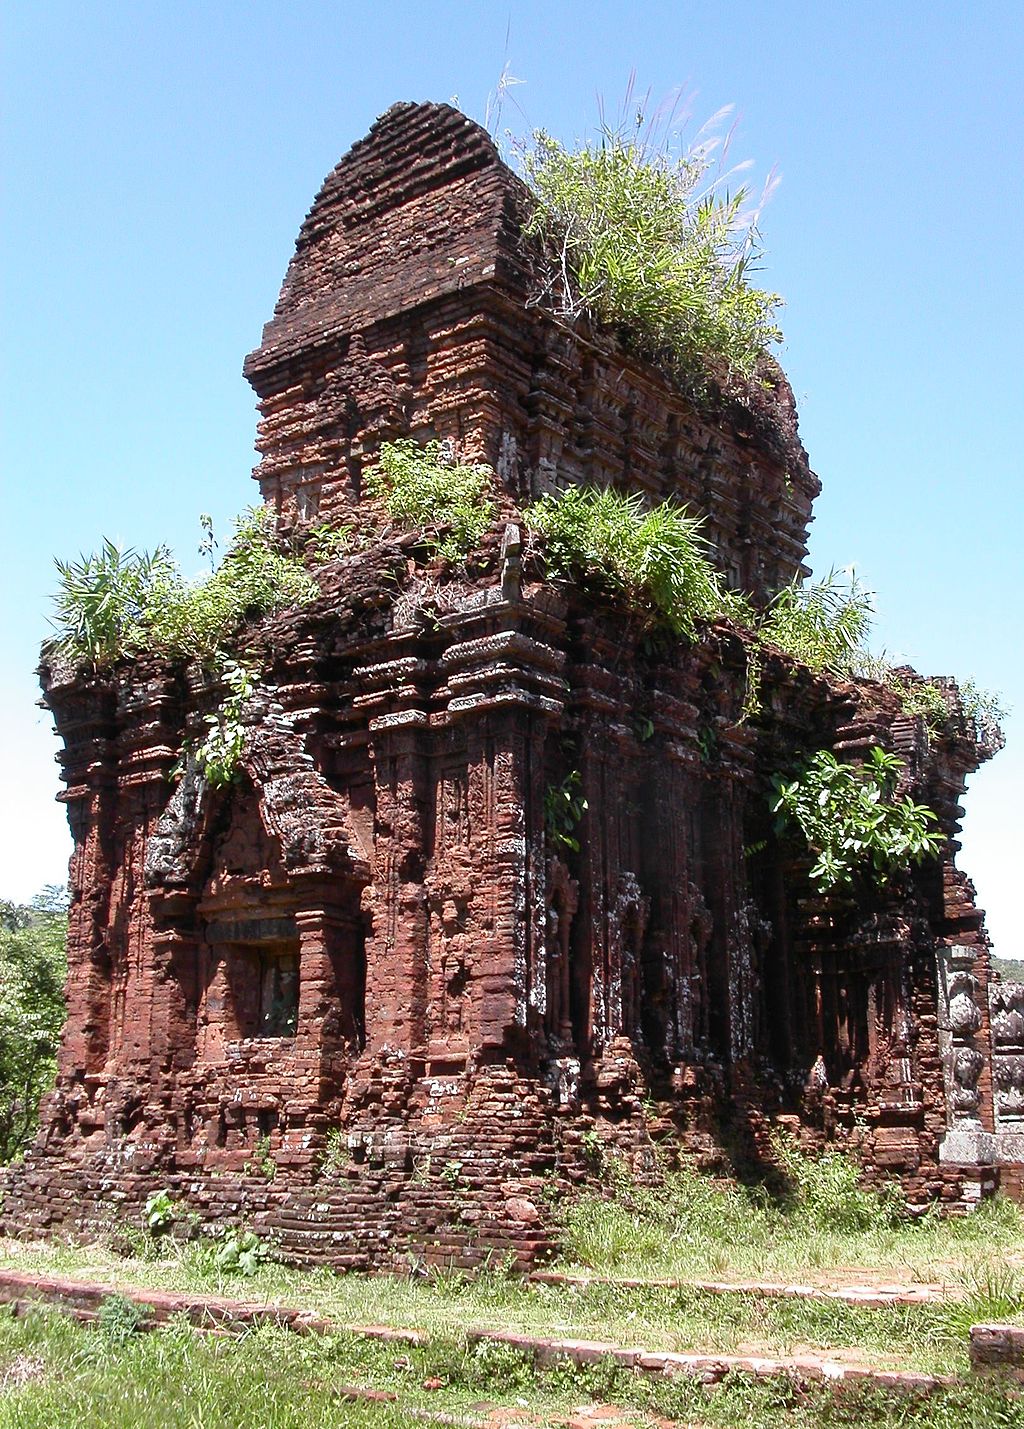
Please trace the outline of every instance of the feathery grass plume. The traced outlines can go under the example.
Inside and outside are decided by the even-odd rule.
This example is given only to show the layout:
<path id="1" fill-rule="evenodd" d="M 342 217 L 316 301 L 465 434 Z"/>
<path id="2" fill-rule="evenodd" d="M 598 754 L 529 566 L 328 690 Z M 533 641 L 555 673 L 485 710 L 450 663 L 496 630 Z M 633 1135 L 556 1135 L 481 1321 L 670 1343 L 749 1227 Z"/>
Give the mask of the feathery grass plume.
<path id="1" fill-rule="evenodd" d="M 600 123 L 596 138 L 571 149 L 540 129 L 520 157 L 523 174 L 538 203 L 527 230 L 548 240 L 553 256 L 543 298 L 571 318 L 582 314 L 630 333 L 640 348 L 692 380 L 709 371 L 727 384 L 732 376 L 752 377 L 767 346 L 782 339 L 775 316 L 782 300 L 776 294 L 753 287 L 749 280 L 761 251 L 756 221 L 776 182 L 771 176 L 758 203 L 744 184 L 729 192 L 728 181 L 748 165 L 721 171 L 730 140 L 716 133 L 730 110 L 720 110 L 687 147 L 680 138 L 678 100 L 649 114 L 649 95 L 638 103 L 632 122 Z"/>

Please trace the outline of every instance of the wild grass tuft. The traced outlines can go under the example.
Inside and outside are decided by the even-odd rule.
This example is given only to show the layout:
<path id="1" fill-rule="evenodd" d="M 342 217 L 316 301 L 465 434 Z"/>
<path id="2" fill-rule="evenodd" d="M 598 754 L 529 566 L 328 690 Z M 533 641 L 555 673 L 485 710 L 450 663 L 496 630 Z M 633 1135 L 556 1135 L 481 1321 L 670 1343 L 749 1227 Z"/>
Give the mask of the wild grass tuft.
<path id="1" fill-rule="evenodd" d="M 818 582 L 794 582 L 784 587 L 774 596 L 758 628 L 759 642 L 778 648 L 818 672 L 826 671 L 841 676 L 849 674 L 851 661 L 857 651 L 862 649 L 870 628 L 873 605 L 873 595 L 861 586 L 853 575 L 844 576 L 833 572 Z"/>
<path id="2" fill-rule="evenodd" d="M 752 376 L 767 346 L 781 338 L 776 319 L 780 297 L 752 286 L 749 279 L 759 254 L 758 209 L 744 185 L 728 192 L 726 175 L 715 177 L 716 139 L 707 125 L 694 145 L 684 148 L 670 126 L 646 125 L 642 105 L 635 125 L 602 125 L 595 140 L 570 149 L 544 131 L 537 131 L 523 157 L 523 173 L 538 202 L 529 230 L 547 238 L 551 260 L 544 299 L 572 318 L 582 313 L 625 332 L 644 352 L 688 377 L 700 380 L 709 369 L 727 385 L 735 375 Z"/>
<path id="3" fill-rule="evenodd" d="M 561 578 L 591 580 L 649 620 L 667 625 L 674 633 L 694 638 L 698 621 L 709 621 L 727 615 L 737 619 L 749 618 L 749 608 L 743 598 L 728 590 L 710 558 L 708 544 L 702 533 L 702 518 L 692 516 L 670 501 L 648 508 L 638 493 L 624 494 L 609 488 L 571 486 L 557 496 L 546 495 L 526 510 L 526 522 L 545 537 L 545 557 L 550 571 Z"/>

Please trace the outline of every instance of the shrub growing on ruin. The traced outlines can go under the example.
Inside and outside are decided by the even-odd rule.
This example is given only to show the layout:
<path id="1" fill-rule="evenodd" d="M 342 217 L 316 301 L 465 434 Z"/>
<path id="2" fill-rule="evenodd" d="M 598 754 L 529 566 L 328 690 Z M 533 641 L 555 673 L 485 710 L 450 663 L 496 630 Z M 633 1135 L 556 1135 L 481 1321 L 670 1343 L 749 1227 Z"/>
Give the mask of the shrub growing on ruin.
<path id="1" fill-rule="evenodd" d="M 403 529 L 423 532 L 427 544 L 441 556 L 454 562 L 462 559 L 479 544 L 494 518 L 494 504 L 490 494 L 493 472 L 486 464 L 460 464 L 442 443 L 434 440 L 423 445 L 410 438 L 381 444 L 376 465 L 365 473 L 366 494 L 380 501 L 392 521 Z"/>
<path id="2" fill-rule="evenodd" d="M 854 657 L 863 647 L 870 628 L 873 606 L 871 593 L 860 586 L 852 574 L 845 579 L 834 571 L 819 582 L 794 582 L 784 587 L 773 597 L 758 628 L 759 642 L 777 647 L 819 673 L 826 671 L 841 676 L 849 675 Z"/>
<path id="3" fill-rule="evenodd" d="M 244 663 L 226 660 L 222 671 L 227 692 L 215 711 L 205 716 L 207 731 L 203 739 L 195 748 L 195 757 L 208 783 L 214 787 L 225 787 L 236 778 L 245 744 L 246 730 L 243 720 L 244 708 L 254 692 L 255 683 L 253 670 Z"/>
<path id="4" fill-rule="evenodd" d="M 863 766 L 839 762 L 829 750 L 818 751 L 796 779 L 786 781 L 776 776 L 772 804 L 780 832 L 792 827 L 799 831 L 816 860 L 808 874 L 820 893 L 852 884 L 858 876 L 867 876 L 884 885 L 895 872 L 924 861 L 938 852 L 944 842 L 934 812 L 905 796 L 896 797 L 896 787 L 903 762 L 875 746 Z"/>
<path id="5" fill-rule="evenodd" d="M 146 593 L 143 615 L 143 648 L 174 657 L 195 658 L 206 662 L 226 648 L 245 620 L 310 601 L 317 593 L 317 584 L 297 558 L 278 549 L 275 541 L 273 512 L 266 506 L 247 509 L 237 520 L 234 537 L 219 568 L 207 577 L 194 582 L 186 581 L 174 565 L 158 567 Z"/>
<path id="6" fill-rule="evenodd" d="M 666 623 L 675 633 L 694 638 L 698 621 L 726 616 L 749 620 L 750 610 L 743 598 L 728 590 L 708 555 L 709 546 L 702 534 L 702 518 L 692 516 L 670 501 L 648 508 L 639 493 L 624 494 L 611 489 L 571 486 L 557 496 L 545 496 L 525 510 L 526 522 L 545 537 L 545 556 L 549 571 L 560 578 L 593 581 L 653 622 Z"/>
<path id="7" fill-rule="evenodd" d="M 104 538 L 99 551 L 68 562 L 54 559 L 60 579 L 54 601 L 54 623 L 58 633 L 52 645 L 59 656 L 76 663 L 85 662 L 99 669 L 144 646 L 148 600 L 154 588 L 172 579 L 175 569 L 169 550 L 162 545 L 151 553 L 118 548 L 113 542 Z"/>
<path id="8" fill-rule="evenodd" d="M 693 379 L 709 369 L 717 376 L 752 376 L 767 346 L 782 338 L 776 320 L 780 297 L 752 286 L 748 279 L 760 250 L 755 217 L 746 187 L 727 193 L 714 178 L 714 142 L 706 136 L 692 148 L 675 154 L 670 143 L 658 145 L 652 131 L 645 135 L 637 129 L 602 127 L 596 139 L 571 150 L 543 131 L 536 131 L 523 160 L 524 175 L 538 202 L 527 230 L 544 237 L 553 256 L 546 297 L 571 318 L 583 313 L 600 322 L 621 328 L 647 353 Z"/>
<path id="9" fill-rule="evenodd" d="M 971 678 L 958 683 L 958 696 L 961 715 L 969 733 L 976 743 L 997 752 L 1006 744 L 1003 726 L 1009 711 L 998 693 L 980 688 Z"/>
<path id="10" fill-rule="evenodd" d="M 98 552 L 74 562 L 55 561 L 60 578 L 55 604 L 56 637 L 51 646 L 60 658 L 100 669 L 127 657 L 147 652 L 208 662 L 226 648 L 245 620 L 308 601 L 318 592 L 316 583 L 298 559 L 277 549 L 270 508 L 250 508 L 237 519 L 234 537 L 219 568 L 201 580 L 185 580 L 166 547 L 160 546 L 152 553 L 122 550 L 106 539 Z"/>

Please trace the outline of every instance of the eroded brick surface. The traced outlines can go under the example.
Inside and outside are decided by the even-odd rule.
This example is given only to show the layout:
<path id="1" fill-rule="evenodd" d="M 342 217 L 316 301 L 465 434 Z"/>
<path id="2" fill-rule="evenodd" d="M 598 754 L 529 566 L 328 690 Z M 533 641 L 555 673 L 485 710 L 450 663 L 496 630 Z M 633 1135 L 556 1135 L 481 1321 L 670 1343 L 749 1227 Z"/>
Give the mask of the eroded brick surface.
<path id="1" fill-rule="evenodd" d="M 1015 1114 L 1016 1002 L 989 999 L 988 943 L 970 886 L 951 859 L 856 899 L 813 896 L 802 864 L 771 831 L 769 776 L 822 746 L 854 756 L 879 742 L 906 760 L 905 786 L 955 835 L 965 776 L 987 753 L 965 734 L 933 741 L 882 687 L 826 680 L 779 654 L 764 657 L 762 714 L 744 720 L 748 642 L 724 624 L 693 644 L 650 641 L 625 612 L 550 581 L 522 538 L 521 505 L 569 482 L 613 483 L 701 511 L 723 572 L 761 602 L 801 570 L 816 481 L 799 440 L 789 386 L 773 366 L 746 406 L 705 397 L 697 405 L 610 335 L 551 318 L 534 300 L 536 254 L 519 232 L 528 199 L 481 130 L 445 105 L 393 108 L 328 178 L 303 226 L 275 314 L 245 369 L 260 399 L 258 484 L 285 534 L 325 520 L 367 524 L 361 475 L 383 439 L 436 438 L 496 470 L 499 516 L 481 551 L 462 570 L 415 560 L 415 537 L 384 537 L 322 569 L 316 602 L 251 627 L 243 644 L 260 671 L 239 781 L 213 791 L 192 763 L 175 786 L 170 771 L 220 693 L 202 673 L 143 660 L 96 679 L 44 669 L 44 691 L 63 741 L 64 798 L 74 836 L 68 1030 L 38 1143 L 8 1179 L 2 1217 L 8 1231 L 102 1227 L 166 1185 L 203 1219 L 274 1229 L 290 1257 L 372 1267 L 421 1260 L 468 1265 L 511 1252 L 524 1265 L 551 1249 L 549 1201 L 617 1154 L 641 1177 L 656 1171 L 652 1138 L 721 1170 L 723 1131 L 763 1157 L 771 1125 L 853 1146 L 874 1178 L 900 1178 L 913 1202 L 967 1206 L 998 1179 L 988 1015 L 1001 1018 L 1000 1116 Z M 588 805 L 575 852 L 545 828 L 545 796 L 576 770 Z"/>

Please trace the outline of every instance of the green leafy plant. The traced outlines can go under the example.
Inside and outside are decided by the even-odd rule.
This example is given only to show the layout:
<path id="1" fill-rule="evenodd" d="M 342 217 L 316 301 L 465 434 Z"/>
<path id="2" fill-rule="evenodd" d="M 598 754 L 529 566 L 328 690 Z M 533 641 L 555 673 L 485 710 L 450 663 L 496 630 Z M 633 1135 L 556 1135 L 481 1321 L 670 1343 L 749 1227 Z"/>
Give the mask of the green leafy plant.
<path id="1" fill-rule="evenodd" d="M 454 561 L 462 559 L 479 543 L 493 520 L 495 507 L 490 495 L 493 474 L 489 466 L 459 464 L 441 443 L 432 440 L 424 446 L 409 438 L 381 445 L 376 465 L 365 473 L 366 494 L 380 501 L 392 521 L 403 529 L 423 531 L 428 544 L 442 557 Z"/>
<path id="2" fill-rule="evenodd" d="M 239 1274 L 249 1277 L 254 1276 L 270 1258 L 269 1246 L 255 1232 L 247 1228 L 229 1227 L 199 1241 L 189 1248 L 188 1260 L 200 1275 L 230 1275 Z"/>
<path id="3" fill-rule="evenodd" d="M 546 495 L 525 510 L 527 523 L 544 537 L 545 557 L 549 571 L 560 578 L 593 580 L 652 622 L 662 622 L 677 634 L 695 637 L 697 620 L 712 620 L 724 615 L 740 620 L 751 616 L 746 601 L 728 589 L 708 556 L 708 544 L 701 533 L 702 521 L 669 501 L 647 509 L 639 493 L 626 494 L 607 488 L 571 486 L 557 496 Z"/>
<path id="4" fill-rule="evenodd" d="M 442 1167 L 438 1174 L 440 1179 L 450 1188 L 454 1189 L 459 1185 L 462 1169 L 462 1163 L 457 1160 L 447 1160 Z"/>
<path id="5" fill-rule="evenodd" d="M 523 173 L 538 203 L 527 230 L 545 238 L 552 256 L 545 296 L 569 316 L 583 314 L 626 331 L 643 350 L 691 377 L 711 367 L 727 382 L 733 373 L 752 376 L 767 345 L 781 338 L 775 317 L 781 299 L 747 282 L 759 253 L 756 213 L 744 186 L 730 194 L 714 176 L 714 140 L 706 125 L 696 145 L 683 151 L 670 140 L 659 143 L 655 125 L 644 132 L 642 111 L 634 128 L 602 126 L 596 140 L 571 149 L 541 130 L 523 156 Z"/>
<path id="6" fill-rule="evenodd" d="M 112 1294 L 104 1297 L 99 1307 L 98 1318 L 99 1326 L 105 1337 L 116 1344 L 123 1345 L 143 1329 L 146 1318 L 146 1308 L 139 1303 L 120 1294 Z"/>
<path id="7" fill-rule="evenodd" d="M 884 884 L 894 871 L 921 862 L 937 853 L 944 842 L 932 810 L 894 793 L 903 761 L 875 746 L 864 765 L 841 763 L 827 749 L 817 752 L 799 777 L 788 782 L 776 775 L 772 803 L 779 831 L 795 825 L 817 859 L 809 874 L 819 892 L 850 885 L 859 873 L 869 873 L 877 883 Z"/>
<path id="8" fill-rule="evenodd" d="M 164 562 L 149 585 L 144 602 L 142 648 L 179 658 L 192 658 L 208 662 L 225 650 L 245 620 L 311 601 L 319 591 L 315 581 L 298 558 L 278 550 L 275 539 L 273 511 L 266 506 L 247 509 L 237 520 L 234 536 L 219 567 L 209 576 L 193 583 L 183 579 L 174 564 Z"/>
<path id="9" fill-rule="evenodd" d="M 327 1176 L 338 1175 L 351 1163 L 352 1155 L 346 1134 L 341 1128 L 334 1128 L 327 1134 L 319 1169 L 321 1174 Z"/>
<path id="10" fill-rule="evenodd" d="M 998 693 L 980 688 L 972 679 L 958 682 L 959 703 L 962 715 L 975 742 L 996 751 L 1002 748 L 1005 742 L 1003 727 L 1009 711 Z"/>
<path id="11" fill-rule="evenodd" d="M 143 1220 L 146 1227 L 154 1236 L 162 1235 L 169 1230 L 175 1219 L 177 1207 L 169 1191 L 165 1188 L 151 1193 L 144 1204 Z"/>
<path id="12" fill-rule="evenodd" d="M 245 1170 L 246 1174 L 263 1176 L 267 1181 L 274 1181 L 277 1170 L 277 1165 L 271 1153 L 271 1139 L 269 1135 L 260 1135 L 256 1141 L 253 1159 L 245 1163 Z"/>
<path id="13" fill-rule="evenodd" d="M 223 662 L 223 676 L 228 692 L 215 712 L 206 716 L 207 733 L 195 749 L 196 759 L 207 781 L 214 787 L 224 787 L 231 783 L 237 775 L 246 739 L 246 727 L 243 721 L 244 708 L 254 692 L 254 674 L 251 666 L 226 658 Z"/>
<path id="14" fill-rule="evenodd" d="M 311 526 L 307 534 L 306 547 L 306 555 L 318 566 L 327 561 L 334 561 L 351 549 L 352 537 L 355 527 L 349 524 L 334 527 L 329 521 L 321 521 L 319 525 Z"/>
<path id="15" fill-rule="evenodd" d="M 544 808 L 546 833 L 553 847 L 579 852 L 580 844 L 575 831 L 589 806 L 581 791 L 581 772 L 573 769 L 560 784 L 551 786 L 546 790 Z"/>

